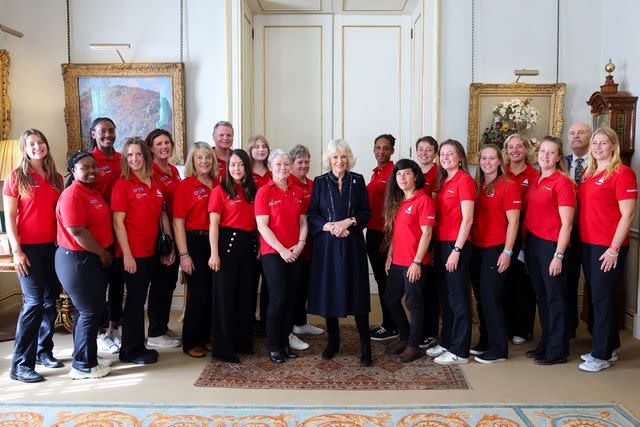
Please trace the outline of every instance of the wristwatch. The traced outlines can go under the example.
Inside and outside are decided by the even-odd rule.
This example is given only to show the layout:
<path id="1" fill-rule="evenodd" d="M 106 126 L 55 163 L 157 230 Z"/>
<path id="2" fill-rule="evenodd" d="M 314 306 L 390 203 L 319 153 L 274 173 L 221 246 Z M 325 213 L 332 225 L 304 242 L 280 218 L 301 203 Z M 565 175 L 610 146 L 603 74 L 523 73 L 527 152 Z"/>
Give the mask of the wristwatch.
<path id="1" fill-rule="evenodd" d="M 555 252 L 557 253 L 554 253 L 554 257 L 561 259 L 565 258 L 564 257 L 564 254 L 559 252 Z"/>
<path id="2" fill-rule="evenodd" d="M 460 247 L 456 246 L 454 246 L 452 250 L 455 252 L 460 253 L 462 249 Z"/>

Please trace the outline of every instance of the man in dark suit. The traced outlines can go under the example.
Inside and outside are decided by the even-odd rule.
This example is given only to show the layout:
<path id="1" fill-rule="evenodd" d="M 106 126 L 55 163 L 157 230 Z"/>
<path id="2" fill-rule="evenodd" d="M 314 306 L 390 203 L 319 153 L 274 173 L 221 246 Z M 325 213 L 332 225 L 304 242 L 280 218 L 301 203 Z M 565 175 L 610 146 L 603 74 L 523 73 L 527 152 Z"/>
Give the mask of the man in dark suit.
<path id="1" fill-rule="evenodd" d="M 581 272 L 581 244 L 579 236 L 579 224 L 574 223 L 571 234 L 571 249 L 568 262 L 568 292 L 567 333 L 570 338 L 574 338 L 579 323 L 578 310 L 578 290 Z M 570 178 L 579 186 L 588 164 L 589 146 L 592 132 L 590 125 L 583 123 L 575 123 L 569 128 L 568 139 L 572 153 L 565 157 Z M 587 293 L 588 283 L 585 283 L 585 291 Z"/>

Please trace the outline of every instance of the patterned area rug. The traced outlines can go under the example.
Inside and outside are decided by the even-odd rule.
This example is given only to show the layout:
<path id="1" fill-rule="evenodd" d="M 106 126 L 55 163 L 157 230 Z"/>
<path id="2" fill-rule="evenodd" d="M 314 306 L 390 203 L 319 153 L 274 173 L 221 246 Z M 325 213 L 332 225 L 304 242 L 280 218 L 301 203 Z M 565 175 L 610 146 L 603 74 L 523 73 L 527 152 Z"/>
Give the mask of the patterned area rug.
<path id="1" fill-rule="evenodd" d="M 467 381 L 461 369 L 455 366 L 443 366 L 433 363 L 431 358 L 424 357 L 408 364 L 394 363 L 389 356 L 384 354 L 385 345 L 378 342 L 372 342 L 373 366 L 368 368 L 360 368 L 359 363 L 359 342 L 357 332 L 354 325 L 341 325 L 341 352 L 333 359 L 328 361 L 322 360 L 321 354 L 326 345 L 327 339 L 326 333 L 319 336 L 301 336 L 311 346 L 308 350 L 298 352 L 300 358 L 293 360 L 287 360 L 284 364 L 278 365 L 268 360 L 264 338 L 257 341 L 254 355 L 241 356 L 241 364 L 230 364 L 212 359 L 204 369 L 194 385 L 201 387 L 301 389 L 370 390 L 392 390 L 465 389 L 469 388 Z"/>
<path id="2" fill-rule="evenodd" d="M 0 426 L 41 427 L 45 426 L 60 427 L 100 426 L 105 427 L 165 427 L 174 426 L 189 427 L 194 426 L 237 427 L 258 426 L 287 427 L 446 427 L 625 427 L 639 426 L 640 421 L 619 405 L 445 405 L 397 407 L 307 407 L 243 406 L 234 407 L 211 405 L 106 404 L 24 403 L 0 403 Z"/>

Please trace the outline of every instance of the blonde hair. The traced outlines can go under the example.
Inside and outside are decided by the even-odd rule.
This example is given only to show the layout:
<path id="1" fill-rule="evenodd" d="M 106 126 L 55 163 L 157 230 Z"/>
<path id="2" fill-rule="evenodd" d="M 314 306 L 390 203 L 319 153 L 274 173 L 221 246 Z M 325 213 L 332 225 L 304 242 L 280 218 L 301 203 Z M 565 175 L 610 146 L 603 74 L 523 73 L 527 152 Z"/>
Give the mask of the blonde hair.
<path id="1" fill-rule="evenodd" d="M 479 192 L 484 184 L 485 175 L 480 166 L 480 162 L 481 156 L 483 151 L 487 149 L 493 149 L 496 153 L 499 163 L 496 179 L 490 182 L 485 190 L 486 194 L 491 194 L 493 191 L 496 183 L 500 177 L 506 178 L 507 176 L 504 166 L 504 162 L 502 153 L 500 149 L 497 145 L 493 144 L 484 144 L 479 151 L 478 156 L 478 163 L 475 176 L 476 186 Z"/>
<path id="2" fill-rule="evenodd" d="M 460 160 L 458 167 L 462 170 L 468 174 L 469 173 L 468 166 L 468 162 L 464 147 L 462 145 L 458 140 L 448 139 L 441 143 L 438 152 L 438 158 L 443 147 L 449 145 L 453 147 Z M 438 180 L 437 191 L 441 188 L 447 177 L 447 172 L 442 166 L 438 170 Z"/>
<path id="3" fill-rule="evenodd" d="M 524 160 L 526 164 L 531 164 L 534 160 L 534 151 L 533 146 L 528 138 L 518 133 L 508 135 L 503 144 L 502 155 L 505 164 L 509 164 L 510 160 L 507 152 L 508 144 L 511 140 L 516 138 L 520 139 L 523 143 L 527 150 L 527 154 Z"/>
<path id="4" fill-rule="evenodd" d="M 144 171 L 145 177 L 152 177 L 152 156 L 148 145 L 139 137 L 129 137 L 125 139 L 122 151 L 122 176 L 129 181 L 131 174 L 131 170 L 127 162 L 128 154 L 128 150 L 130 146 L 135 145 L 141 146 L 140 147 L 144 163 Z"/>
<path id="5" fill-rule="evenodd" d="M 620 145 L 617 133 L 611 128 L 606 126 L 602 126 L 594 131 L 590 139 L 590 145 L 592 144 L 595 136 L 601 134 L 606 136 L 610 143 L 614 144 L 614 149 L 611 160 L 607 166 L 604 178 L 610 177 L 613 173 L 617 171 L 622 163 L 620 155 Z M 595 174 L 597 170 L 597 161 L 591 154 L 588 160 L 588 164 L 584 174 L 585 177 L 590 176 Z"/>
<path id="6" fill-rule="evenodd" d="M 568 170 L 565 157 L 563 151 L 563 142 L 561 138 L 553 136 L 547 135 L 541 139 L 540 146 L 546 141 L 556 144 L 558 152 L 559 159 L 556 163 L 556 168 L 564 175 L 568 177 Z"/>
<path id="7" fill-rule="evenodd" d="M 47 148 L 47 154 L 43 161 L 43 168 L 45 172 L 45 179 L 59 192 L 63 192 L 63 183 L 59 176 L 53 159 L 48 141 L 44 134 L 39 130 L 31 128 L 24 131 L 19 138 L 19 146 L 21 154 L 21 158 L 18 166 L 14 171 L 17 183 L 19 196 L 23 198 L 29 198 L 32 193 L 32 186 L 36 183 L 28 169 L 31 167 L 31 160 L 28 155 L 27 150 L 27 139 L 29 136 L 36 135 L 44 142 Z"/>
<path id="8" fill-rule="evenodd" d="M 349 171 L 355 166 L 357 159 L 354 155 L 349 145 L 345 140 L 341 139 L 333 139 L 328 143 L 327 148 L 322 157 L 322 167 L 327 171 L 331 171 L 331 166 L 330 159 L 338 150 L 346 155 L 348 160 L 347 171 Z"/>
<path id="9" fill-rule="evenodd" d="M 266 168 L 269 165 L 267 160 L 271 151 L 269 143 L 265 136 L 261 135 L 260 133 L 249 138 L 247 147 L 247 151 L 249 155 L 251 165 L 252 169 L 255 161 L 252 155 L 252 151 L 260 140 L 266 145 L 267 151 L 267 158 L 262 162 Z"/>
<path id="10" fill-rule="evenodd" d="M 197 174 L 194 162 L 195 160 L 195 155 L 198 150 L 202 150 L 208 155 L 212 156 L 213 162 L 212 168 L 209 175 L 213 180 L 218 174 L 218 168 L 217 157 L 213 151 L 210 145 L 206 142 L 200 141 L 196 141 L 193 145 L 189 151 L 186 159 L 185 166 L 185 177 L 193 177 L 197 176 Z"/>

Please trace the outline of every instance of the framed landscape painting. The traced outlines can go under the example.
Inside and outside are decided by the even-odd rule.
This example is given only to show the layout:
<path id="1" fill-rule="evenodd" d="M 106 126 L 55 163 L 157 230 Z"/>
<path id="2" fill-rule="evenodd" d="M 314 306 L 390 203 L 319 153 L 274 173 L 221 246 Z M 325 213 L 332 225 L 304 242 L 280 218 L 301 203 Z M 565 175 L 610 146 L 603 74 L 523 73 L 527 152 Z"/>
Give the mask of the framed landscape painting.
<path id="1" fill-rule="evenodd" d="M 563 131 L 564 123 L 563 113 L 566 85 L 562 83 L 552 84 L 527 84 L 523 83 L 503 84 L 493 84 L 471 83 L 470 88 L 469 117 L 468 126 L 468 144 L 467 153 L 469 161 L 475 164 L 481 143 L 491 142 L 499 145 L 511 133 L 519 132 L 534 142 L 547 135 L 561 136 Z"/>
<path id="2" fill-rule="evenodd" d="M 184 88 L 183 63 L 152 63 L 150 64 L 63 64 L 62 68 L 65 90 L 65 118 L 68 140 L 68 154 L 80 149 L 88 149 L 91 122 L 98 117 L 109 117 L 115 122 L 117 139 L 114 147 L 119 152 L 126 137 L 139 137 L 144 139 L 149 132 L 157 128 L 165 129 L 173 135 L 175 146 L 172 161 L 176 164 L 184 164 L 186 149 L 185 136 Z"/>

